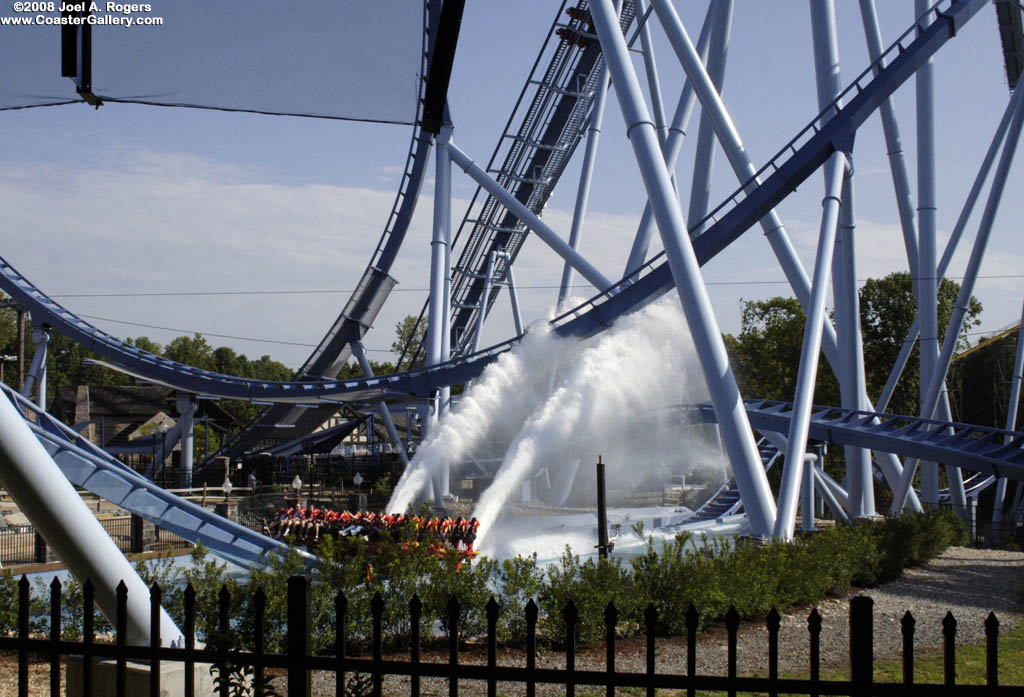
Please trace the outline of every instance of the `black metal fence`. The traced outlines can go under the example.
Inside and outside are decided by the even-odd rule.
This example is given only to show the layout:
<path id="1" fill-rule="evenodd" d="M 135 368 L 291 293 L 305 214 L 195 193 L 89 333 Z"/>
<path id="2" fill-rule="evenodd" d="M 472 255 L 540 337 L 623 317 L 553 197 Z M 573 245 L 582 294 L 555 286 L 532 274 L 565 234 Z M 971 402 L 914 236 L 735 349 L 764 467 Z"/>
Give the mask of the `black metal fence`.
<path id="1" fill-rule="evenodd" d="M 151 524 L 147 531 L 145 522 L 137 516 L 119 516 L 98 519 L 103 528 L 122 552 L 128 553 L 148 551 L 168 551 L 192 547 L 191 542 Z M 0 529 L 0 563 L 5 567 L 10 567 L 56 560 L 41 534 L 31 524 Z"/>
<path id="2" fill-rule="evenodd" d="M 767 617 L 768 651 L 767 677 L 737 676 L 737 633 L 740 621 L 734 609 L 727 615 L 727 676 L 697 675 L 696 664 L 698 613 L 691 607 L 687 617 L 687 654 L 685 672 L 678 672 L 678 666 L 659 665 L 655 648 L 656 609 L 651 605 L 645 613 L 646 665 L 644 672 L 625 672 L 616 669 L 616 627 L 619 615 L 612 604 L 605 611 L 606 660 L 604 670 L 577 670 L 577 609 L 570 603 L 565 609 L 564 668 L 540 668 L 536 666 L 538 610 L 532 601 L 526 606 L 525 666 L 498 665 L 496 631 L 499 607 L 492 597 L 487 607 L 486 658 L 484 663 L 460 661 L 459 628 L 460 605 L 453 597 L 448 606 L 447 661 L 422 661 L 420 638 L 421 604 L 415 596 L 409 604 L 411 643 L 407 659 L 384 658 L 382 629 L 384 602 L 379 593 L 372 600 L 372 634 L 369 657 L 351 657 L 346 646 L 347 601 L 340 593 L 335 602 L 336 641 L 334 655 L 311 655 L 309 579 L 298 575 L 288 580 L 286 653 L 266 652 L 265 598 L 260 590 L 254 595 L 252 651 L 236 651 L 227 646 L 196 648 L 196 595 L 190 586 L 184 592 L 184 647 L 164 648 L 155 631 L 146 647 L 126 645 L 127 590 L 123 583 L 118 587 L 115 643 L 97 643 L 92 623 L 94 590 L 89 581 L 83 587 L 84 621 L 82 641 L 62 641 L 60 582 L 51 584 L 49 637 L 32 637 L 29 631 L 29 583 L 24 577 L 19 586 L 18 635 L 0 638 L 0 650 L 18 652 L 18 696 L 27 696 L 29 654 L 49 656 L 51 697 L 60 695 L 60 658 L 71 655 L 82 656 L 84 696 L 91 697 L 94 658 L 115 659 L 117 694 L 123 696 L 127 660 L 148 662 L 151 667 L 150 695 L 160 695 L 160 663 L 165 661 L 185 663 L 185 697 L 194 697 L 194 663 L 252 667 L 252 688 L 256 697 L 265 695 L 267 668 L 280 669 L 287 677 L 287 697 L 309 697 L 312 671 L 333 671 L 335 694 L 345 696 L 348 677 L 360 672 L 374 695 L 382 695 L 384 676 L 403 676 L 409 680 L 401 692 L 420 697 L 423 678 L 447 679 L 449 697 L 459 695 L 460 679 L 485 682 L 489 697 L 497 696 L 498 683 L 517 683 L 527 697 L 534 697 L 539 683 L 562 685 L 567 696 L 574 697 L 578 686 L 595 686 L 611 697 L 618 688 L 633 688 L 653 697 L 657 690 L 680 690 L 692 697 L 699 690 L 722 692 L 732 696 L 739 692 L 822 695 L 1019 695 L 1024 686 L 999 686 L 997 665 L 999 621 L 991 613 L 986 622 L 987 651 L 985 684 L 956 684 L 956 622 L 950 613 L 944 622 L 944 682 L 926 685 L 914 681 L 913 619 L 908 612 L 904 619 L 903 681 L 896 683 L 875 681 L 873 658 L 873 600 L 861 595 L 850 601 L 850 680 L 821 680 L 820 618 L 816 610 L 808 617 L 809 649 L 808 679 L 781 678 L 779 674 L 779 614 L 773 609 Z M 229 637 L 228 594 L 222 590 L 217 623 L 218 634 Z M 159 627 L 160 588 L 154 585 L 151 594 L 152 627 Z M 221 696 L 228 697 L 230 684 L 225 679 L 219 686 Z"/>

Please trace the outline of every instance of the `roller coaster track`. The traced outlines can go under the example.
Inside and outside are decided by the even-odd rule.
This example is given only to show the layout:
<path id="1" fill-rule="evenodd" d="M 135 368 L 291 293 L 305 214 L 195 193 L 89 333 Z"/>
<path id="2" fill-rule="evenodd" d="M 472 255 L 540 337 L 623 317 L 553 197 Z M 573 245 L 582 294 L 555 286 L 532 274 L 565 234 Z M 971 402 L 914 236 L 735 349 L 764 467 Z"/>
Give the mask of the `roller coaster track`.
<path id="1" fill-rule="evenodd" d="M 693 228 L 710 227 L 692 242 L 700 264 L 706 263 L 740 236 L 818 169 L 836 149 L 848 149 L 858 127 L 904 82 L 978 12 L 986 0 L 944 0 L 937 5 L 938 20 L 923 27 L 913 24 L 881 57 L 852 82 L 825 111 L 833 116 L 820 128 L 816 117 L 753 177 Z M 0 259 L 0 286 L 31 313 L 37 326 L 47 325 L 103 356 L 115 368 L 144 380 L 166 385 L 191 393 L 263 403 L 326 405 L 429 393 L 431 389 L 460 383 L 478 376 L 486 366 L 517 341 L 518 337 L 480 352 L 425 369 L 372 378 L 343 381 L 327 380 L 272 382 L 233 377 L 193 368 L 144 352 L 88 324 L 37 289 L 4 260 Z M 671 274 L 661 254 L 606 291 L 552 321 L 561 336 L 590 336 L 611 325 L 618 317 L 641 307 L 673 288 Z"/>
<path id="2" fill-rule="evenodd" d="M 946 464 L 982 474 L 1024 481 L 1024 433 L 979 426 L 882 413 L 816 406 L 813 410 L 810 423 L 809 439 L 876 450 Z M 788 434 L 793 408 L 792 402 L 750 399 L 743 402 L 752 428 L 763 431 Z M 711 404 L 700 405 L 700 419 L 713 423 L 716 418 Z M 974 485 L 980 485 L 984 480 L 976 480 Z"/>
<path id="3" fill-rule="evenodd" d="M 743 504 L 741 494 L 733 477 L 719 487 L 690 517 L 685 519 L 684 524 L 703 522 L 737 514 L 742 510 Z M 765 439 L 761 439 L 757 444 L 760 457 L 766 471 L 771 469 L 783 453 L 773 446 Z"/>
<path id="4" fill-rule="evenodd" d="M 559 27 L 556 18 L 486 170 L 533 213 L 540 214 L 583 135 L 599 82 L 603 75 L 603 56 L 595 35 L 584 0 L 568 12 L 568 21 Z M 514 262 L 529 232 L 525 225 L 492 196 L 486 196 L 479 209 L 475 204 L 483 191 L 478 187 L 456 234 L 456 242 L 468 229 L 468 238 L 453 270 L 451 331 L 456 354 L 464 354 L 472 344 L 490 253 L 503 250 L 508 255 L 496 258 L 494 274 L 503 279 L 509 264 Z M 624 2 L 619 22 L 624 34 L 636 16 L 634 2 Z M 536 68 L 550 41 L 560 33 L 561 39 L 555 38 L 552 58 L 541 75 Z M 512 124 L 530 89 L 533 95 L 518 127 L 513 131 Z M 502 150 L 507 151 L 500 167 L 494 167 Z M 487 301 L 488 309 L 498 294 L 493 292 Z"/>
<path id="5" fill-rule="evenodd" d="M 0 390 L 25 416 L 25 421 L 68 480 L 169 531 L 195 543 L 200 543 L 220 556 L 245 567 L 257 561 L 264 553 L 287 552 L 287 547 L 274 539 L 262 535 L 187 500 L 170 493 L 131 469 L 5 385 L 0 383 Z"/>

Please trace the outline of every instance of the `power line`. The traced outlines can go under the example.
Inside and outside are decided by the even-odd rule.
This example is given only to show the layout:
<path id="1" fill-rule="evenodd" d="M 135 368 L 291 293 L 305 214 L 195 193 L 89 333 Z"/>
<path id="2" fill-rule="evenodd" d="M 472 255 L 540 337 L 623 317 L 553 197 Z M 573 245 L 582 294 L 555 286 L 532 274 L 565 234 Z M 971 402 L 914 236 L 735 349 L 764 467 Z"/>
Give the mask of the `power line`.
<path id="1" fill-rule="evenodd" d="M 212 337 L 235 340 L 310 348 L 315 348 L 318 344 L 277 340 L 229 335 L 155 325 L 82 314 L 76 315 L 82 318 L 150 329 L 175 332 L 183 335 L 187 334 L 192 335 L 197 334 L 207 337 Z M 365 350 L 373 352 L 390 352 L 390 349 L 381 349 L 365 348 Z"/>
<path id="2" fill-rule="evenodd" d="M 66 293 L 50 294 L 51 298 L 101 298 L 182 297 L 227 296 L 305 295 L 348 294 L 353 293 L 355 289 L 305 289 L 303 290 L 278 290 L 260 291 L 250 290 L 226 291 L 141 292 L 81 293 Z M 706 281 L 705 286 L 777 285 L 789 285 L 786 279 L 770 280 Z M 978 280 L 1019 279 L 1024 278 L 1024 274 L 1006 274 L 1004 275 L 977 275 Z M 527 285 L 517 286 L 517 290 L 551 290 L 560 288 L 560 285 Z M 424 287 L 406 288 L 395 287 L 391 292 L 429 292 L 429 288 Z M 570 287 L 577 289 L 593 288 L 588 284 L 577 284 Z M 947 280 L 961 280 L 962 276 L 946 276 Z M 859 279 L 858 283 L 863 283 L 870 279 Z"/>

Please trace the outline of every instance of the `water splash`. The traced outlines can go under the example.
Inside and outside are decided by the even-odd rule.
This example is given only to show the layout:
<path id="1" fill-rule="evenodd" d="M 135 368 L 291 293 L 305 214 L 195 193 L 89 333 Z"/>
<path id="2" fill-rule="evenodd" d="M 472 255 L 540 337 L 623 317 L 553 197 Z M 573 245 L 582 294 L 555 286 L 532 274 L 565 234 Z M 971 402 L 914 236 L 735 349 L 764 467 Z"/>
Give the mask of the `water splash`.
<path id="1" fill-rule="evenodd" d="M 704 399 L 706 392 L 679 302 L 669 297 L 627 317 L 596 338 L 574 346 L 569 363 L 525 419 L 509 448 L 496 478 L 479 501 L 474 515 L 481 521 L 479 543 L 486 552 L 486 538 L 510 496 L 532 475 L 535 480 L 542 473 L 555 498 L 564 499 L 579 492 L 583 478 L 577 478 L 573 463 L 594 462 L 599 453 L 609 462 L 608 487 L 623 487 L 666 468 L 688 470 L 699 458 L 705 466 L 715 456 L 679 427 L 678 419 L 657 408 Z"/>
<path id="2" fill-rule="evenodd" d="M 436 432 L 423 443 L 397 485 L 387 507 L 390 512 L 403 512 L 412 504 L 424 497 L 432 475 L 445 465 L 461 463 L 470 457 L 501 456 L 505 445 L 512 439 L 549 391 L 553 374 L 575 342 L 560 339 L 552 333 L 548 324 L 544 322 L 531 328 L 522 341 L 514 350 L 502 354 L 496 362 L 487 367 L 483 373 L 459 399 L 456 407 L 440 421 Z"/>

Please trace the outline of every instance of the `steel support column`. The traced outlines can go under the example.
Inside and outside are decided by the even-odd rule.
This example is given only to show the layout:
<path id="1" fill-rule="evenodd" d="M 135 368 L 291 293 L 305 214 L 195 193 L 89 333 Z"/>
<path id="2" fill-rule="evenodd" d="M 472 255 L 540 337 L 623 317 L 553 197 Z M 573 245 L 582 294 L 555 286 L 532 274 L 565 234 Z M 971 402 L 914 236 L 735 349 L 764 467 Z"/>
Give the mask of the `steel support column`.
<path id="1" fill-rule="evenodd" d="M 825 166 L 826 186 L 810 303 L 808 307 L 793 407 L 778 505 L 778 514 L 774 528 L 774 537 L 786 540 L 793 539 L 796 513 L 808 433 L 824 325 L 826 321 L 825 307 L 841 199 L 842 182 L 848 162 L 843 153 L 835 152 Z"/>
<path id="2" fill-rule="evenodd" d="M 748 191 L 757 187 L 760 183 L 753 165 L 725 108 L 713 86 L 674 8 L 667 0 L 653 0 L 653 4 L 678 58 L 694 88 L 703 107 L 712 118 L 716 134 L 738 179 L 743 182 Z M 778 216 L 773 208 L 760 222 L 770 245 L 799 303 L 807 309 L 810 293 L 810 282 Z M 879 463 L 888 481 L 895 484 L 903 468 L 897 457 L 889 453 L 878 453 Z M 822 349 L 832 366 L 838 366 L 837 341 L 834 328 L 829 321 L 824 328 Z M 917 510 L 921 507 L 915 495 L 911 494 L 908 503 Z"/>
<path id="3" fill-rule="evenodd" d="M 923 392 L 922 415 L 926 418 L 931 418 L 935 411 L 960 330 L 968 308 L 969 302 L 1001 199 L 1019 140 L 1024 114 L 1024 91 L 1018 87 L 1011 100 L 1012 115 L 986 204 L 979 224 L 979 228 L 955 304 L 935 370 Z M 894 510 L 910 490 L 915 468 L 909 464 L 900 479 L 900 487 L 893 502 Z M 926 331 L 922 322 L 922 332 Z"/>
<path id="4" fill-rule="evenodd" d="M 589 5 L 611 75 L 630 140 L 653 211 L 684 312 L 691 330 L 717 417 L 754 534 L 760 536 L 769 535 L 775 512 L 770 490 L 725 349 L 724 344 L 688 234 L 685 223 L 658 140 L 656 130 L 647 112 L 636 76 L 610 0 L 597 0 Z"/>
<path id="5" fill-rule="evenodd" d="M 129 645 L 148 645 L 150 637 L 150 595 L 147 587 L 24 421 L 22 416 L 9 399 L 0 394 L 0 465 L 5 489 L 77 579 L 92 579 L 96 590 L 96 601 L 106 618 L 113 624 L 116 613 L 116 587 L 122 580 L 127 586 L 127 640 Z M 182 634 L 166 612 L 160 609 L 160 633 L 162 645 L 181 645 Z"/>
<path id="6" fill-rule="evenodd" d="M 491 177 L 464 152 L 453 143 L 449 143 L 448 150 L 451 160 L 510 212 L 528 227 L 557 254 L 564 259 L 589 282 L 599 290 L 605 290 L 613 283 L 567 243 L 549 226 Z"/>
<path id="7" fill-rule="evenodd" d="M 435 142 L 435 184 L 433 208 L 433 226 L 431 244 L 431 265 L 427 344 L 427 366 L 438 365 L 444 361 L 445 329 L 449 314 L 448 299 L 448 281 L 450 274 L 448 244 L 451 224 L 450 201 L 451 196 L 449 147 L 452 131 L 451 126 L 443 126 Z M 427 433 L 433 432 L 442 407 L 439 399 L 426 427 Z M 432 398 L 437 398 L 438 394 L 432 394 Z"/>
<path id="8" fill-rule="evenodd" d="M 919 341 L 920 371 L 920 416 L 927 418 L 932 415 L 926 406 L 927 385 L 936 371 L 938 352 L 937 297 L 937 253 L 934 106 L 933 60 L 929 58 L 915 73 L 917 120 L 918 250 L 918 270 L 916 286 L 921 335 Z M 935 506 L 938 502 L 938 469 L 936 463 L 921 463 L 921 489 L 922 503 Z M 915 16 L 924 15 L 931 4 L 928 0 L 915 0 Z"/>
<path id="9" fill-rule="evenodd" d="M 666 164 L 670 171 L 674 171 L 696 101 L 696 94 L 690 81 L 686 80 L 682 89 L 673 117 L 664 151 Z M 624 277 L 644 263 L 654 231 L 654 222 L 649 201 L 645 206 L 623 274 Z M 698 41 L 697 49 L 701 62 L 706 61 L 712 26 L 714 22 L 716 3 L 711 3 L 708 8 Z"/>
<path id="10" fill-rule="evenodd" d="M 859 311 L 854 240 L 855 229 L 853 171 L 852 166 L 847 168 L 843 182 L 840 221 L 833 260 L 833 292 L 837 334 L 839 365 L 835 372 L 840 386 L 841 406 L 848 409 L 867 409 L 864 397 L 866 390 Z M 842 91 L 835 7 L 834 0 L 810 0 L 810 11 L 818 105 L 823 113 Z M 849 513 L 855 517 L 874 515 L 874 503 L 870 453 L 862 448 L 847 446 L 844 450 L 852 507 Z M 822 125 L 832 117 L 827 112 L 822 119 Z"/>
<path id="11" fill-rule="evenodd" d="M 602 125 L 609 83 L 606 66 L 602 66 L 599 77 L 587 132 L 587 140 L 569 236 L 569 246 L 574 250 L 578 250 L 583 223 L 586 216 L 593 173 Z M 573 280 L 573 266 L 566 260 L 563 270 L 557 303 L 557 307 L 561 308 L 569 296 Z"/>
<path id="12" fill-rule="evenodd" d="M 496 251 L 489 252 L 484 285 L 480 297 L 477 311 L 476 326 L 473 338 L 471 353 L 476 353 L 482 332 L 487 310 L 488 300 L 492 287 L 495 261 Z"/>
<path id="13" fill-rule="evenodd" d="M 192 475 L 194 459 L 194 417 L 198 406 L 194 395 L 184 395 L 178 394 L 176 401 L 176 406 L 179 414 L 180 440 L 180 464 L 181 468 L 178 485 L 182 488 L 192 488 Z"/>
<path id="14" fill-rule="evenodd" d="M 899 126 L 896 119 L 893 99 L 891 97 L 883 102 L 879 108 L 889 160 L 890 168 L 908 263 L 912 279 L 917 277 L 918 251 L 917 233 L 909 180 L 902 148 Z M 874 0 L 860 0 L 860 9 L 870 61 L 877 64 L 876 73 L 885 66 L 878 62 L 884 50 Z"/>
<path id="15" fill-rule="evenodd" d="M 710 196 L 710 181 L 713 168 L 715 137 L 713 125 L 703 110 L 699 122 L 698 133 L 689 205 L 688 219 L 693 226 L 705 217 L 708 211 Z M 734 5 L 733 0 L 722 0 L 713 4 L 716 10 L 712 28 L 707 61 L 707 72 L 717 92 L 721 95 L 724 82 L 725 69 L 731 31 Z M 703 230 L 695 227 L 690 233 L 696 238 Z"/>
<path id="16" fill-rule="evenodd" d="M 395 426 L 389 409 L 385 401 L 380 401 L 377 405 L 377 409 L 383 421 L 393 448 L 398 452 L 404 467 L 408 467 L 409 463 L 408 455 Z M 365 376 L 374 377 L 374 372 L 367 358 L 364 346 L 361 341 L 354 341 L 349 344 Z M 411 431 L 411 424 L 406 427 Z"/>
<path id="17" fill-rule="evenodd" d="M 1018 406 L 1020 400 L 1022 377 L 1024 370 L 1024 307 L 1022 307 L 1021 321 L 1018 329 L 1014 368 L 1011 379 L 1011 386 L 1006 419 L 1004 428 L 1008 431 L 1016 431 L 1016 425 Z M 1007 482 L 1006 478 L 998 478 L 995 499 L 993 506 L 992 523 L 993 532 L 997 536 L 1001 535 L 1002 517 L 1006 496 Z M 1006 442 L 1010 443 L 1010 437 L 1007 435 Z"/>

